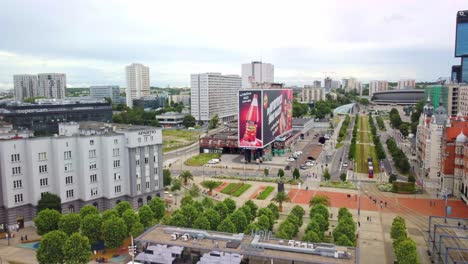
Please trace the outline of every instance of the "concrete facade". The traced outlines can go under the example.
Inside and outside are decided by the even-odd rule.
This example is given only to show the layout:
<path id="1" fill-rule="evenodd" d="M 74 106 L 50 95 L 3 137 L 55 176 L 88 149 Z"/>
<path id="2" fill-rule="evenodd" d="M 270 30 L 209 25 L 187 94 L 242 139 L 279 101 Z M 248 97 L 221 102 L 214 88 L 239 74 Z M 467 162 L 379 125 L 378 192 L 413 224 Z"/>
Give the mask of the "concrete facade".
<path id="1" fill-rule="evenodd" d="M 242 64 L 242 89 L 250 89 L 254 88 L 253 83 L 259 83 L 261 84 L 266 83 L 274 83 L 274 65 L 270 63 L 266 63 L 255 61 L 250 63 Z"/>
<path id="2" fill-rule="evenodd" d="M 370 97 L 376 92 L 380 92 L 389 90 L 388 89 L 388 81 L 382 80 L 378 81 L 370 81 L 369 86 L 369 95 Z"/>
<path id="3" fill-rule="evenodd" d="M 38 75 L 38 96 L 43 96 L 47 98 L 63 99 L 65 97 L 66 81 L 66 74 L 62 73 L 43 73 Z"/>
<path id="4" fill-rule="evenodd" d="M 133 107 L 133 99 L 137 99 L 151 95 L 150 94 L 150 72 L 149 67 L 142 65 L 144 64 L 134 63 L 126 67 L 126 81 L 127 85 L 126 90 L 126 101 L 128 107 Z"/>
<path id="5" fill-rule="evenodd" d="M 308 103 L 312 103 L 318 101 L 322 101 L 326 99 L 325 94 L 325 92 L 323 88 L 318 88 L 310 86 L 305 85 L 302 90 L 302 102 Z"/>
<path id="6" fill-rule="evenodd" d="M 111 99 L 113 104 L 119 104 L 120 102 L 120 90 L 119 86 L 111 85 L 107 85 L 105 86 L 90 86 L 90 97 L 94 99 L 102 99 L 109 98 Z"/>
<path id="7" fill-rule="evenodd" d="M 38 96 L 38 79 L 37 75 L 34 75 L 24 74 L 22 75 L 15 75 L 13 76 L 14 82 L 15 100 L 20 101 L 21 101 L 27 98 L 34 97 Z"/>

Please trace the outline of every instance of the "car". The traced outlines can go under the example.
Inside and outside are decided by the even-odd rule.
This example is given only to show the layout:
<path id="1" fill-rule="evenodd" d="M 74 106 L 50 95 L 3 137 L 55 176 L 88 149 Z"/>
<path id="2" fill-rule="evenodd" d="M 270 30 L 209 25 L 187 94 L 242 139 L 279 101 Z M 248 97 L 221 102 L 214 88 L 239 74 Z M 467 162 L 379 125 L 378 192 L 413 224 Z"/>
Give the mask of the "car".
<path id="1" fill-rule="evenodd" d="M 289 162 L 295 161 L 295 159 L 291 157 L 290 157 L 286 160 Z"/>
<path id="2" fill-rule="evenodd" d="M 302 165 L 301 164 L 300 169 L 305 170 L 307 169 L 307 166 L 306 165 Z"/>
<path id="3" fill-rule="evenodd" d="M 293 155 L 294 156 L 291 156 L 287 159 L 291 159 L 296 160 L 297 158 L 297 157 Z"/>
<path id="4" fill-rule="evenodd" d="M 348 163 L 346 161 L 344 162 L 343 163 L 343 167 L 348 167 Z"/>
<path id="5" fill-rule="evenodd" d="M 313 163 L 309 161 L 305 163 L 305 165 L 311 167 L 309 166 L 313 166 Z"/>

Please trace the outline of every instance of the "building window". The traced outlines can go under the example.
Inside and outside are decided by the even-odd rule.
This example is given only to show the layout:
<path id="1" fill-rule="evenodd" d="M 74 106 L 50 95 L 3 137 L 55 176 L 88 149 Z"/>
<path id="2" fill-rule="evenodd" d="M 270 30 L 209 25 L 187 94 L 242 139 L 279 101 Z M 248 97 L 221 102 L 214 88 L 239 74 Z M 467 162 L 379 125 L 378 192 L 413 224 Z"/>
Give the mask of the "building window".
<path id="1" fill-rule="evenodd" d="M 11 157 L 11 162 L 19 162 L 20 160 L 20 154 L 12 154 Z"/>
<path id="2" fill-rule="evenodd" d="M 114 162 L 114 168 L 116 168 L 120 167 L 120 160 L 114 160 L 113 164 Z"/>
<path id="3" fill-rule="evenodd" d="M 71 157 L 71 151 L 65 151 L 64 154 L 64 159 L 66 160 L 71 159 L 72 155 Z"/>
<path id="4" fill-rule="evenodd" d="M 147 157 L 145 157 L 145 164 L 148 164 L 149 160 L 149 158 Z"/>
<path id="5" fill-rule="evenodd" d="M 66 163 L 65 166 L 65 172 L 73 171 L 72 170 L 72 163 Z"/>
<path id="6" fill-rule="evenodd" d="M 91 191 L 91 196 L 95 196 L 98 195 L 98 188 L 92 188 Z"/>
<path id="7" fill-rule="evenodd" d="M 136 187 L 136 189 L 139 193 L 141 190 L 141 184 L 137 184 Z"/>
<path id="8" fill-rule="evenodd" d="M 72 205 L 71 204 L 68 208 L 68 209 L 70 213 L 74 213 L 75 211 L 75 207 Z"/>
<path id="9" fill-rule="evenodd" d="M 46 192 L 41 192 L 41 197 L 42 199 L 44 195 L 50 192 L 44 191 Z"/>
<path id="10" fill-rule="evenodd" d="M 93 150 L 89 150 L 89 158 L 95 158 L 96 156 L 96 151 L 94 148 Z"/>
<path id="11" fill-rule="evenodd" d="M 74 196 L 74 191 L 72 188 L 71 190 L 67 190 L 66 193 L 66 198 L 73 198 Z"/>
<path id="12" fill-rule="evenodd" d="M 140 159 L 136 160 L 136 165 L 139 166 L 140 164 L 140 160 L 138 160 Z"/>
<path id="13" fill-rule="evenodd" d="M 116 187 L 115 185 L 115 193 L 120 193 L 121 191 L 121 185 L 117 185 Z"/>
<path id="14" fill-rule="evenodd" d="M 118 144 L 118 139 L 114 139 L 114 144 Z"/>
<path id="15" fill-rule="evenodd" d="M 40 179 L 40 185 L 41 187 L 48 186 L 48 178 L 44 178 Z"/>
<path id="16" fill-rule="evenodd" d="M 13 188 L 15 189 L 22 188 L 22 180 L 17 180 L 13 181 Z"/>
<path id="17" fill-rule="evenodd" d="M 97 182 L 97 174 L 94 174 L 90 175 L 90 182 L 93 183 Z"/>
<path id="18" fill-rule="evenodd" d="M 90 140 L 90 145 L 94 145 L 94 140 Z"/>
<path id="19" fill-rule="evenodd" d="M 22 203 L 23 201 L 23 194 L 16 194 L 15 193 L 14 198 L 15 203 Z"/>
<path id="20" fill-rule="evenodd" d="M 150 189 L 150 182 L 146 182 L 146 189 Z"/>
<path id="21" fill-rule="evenodd" d="M 39 173 L 47 173 L 47 165 L 40 165 L 39 168 Z"/>
<path id="22" fill-rule="evenodd" d="M 67 176 L 65 179 L 65 183 L 68 184 L 72 184 L 73 182 L 73 177 L 71 176 Z"/>
<path id="23" fill-rule="evenodd" d="M 38 153 L 38 155 L 39 161 L 43 161 L 47 160 L 47 153 L 45 152 L 42 152 Z"/>
<path id="24" fill-rule="evenodd" d="M 141 143 L 141 138 L 139 136 L 138 140 L 138 143 Z"/>
<path id="25" fill-rule="evenodd" d="M 94 163 L 90 163 L 90 167 L 89 165 L 90 170 L 94 170 L 98 168 L 97 167 L 96 163 L 92 162 Z"/>
<path id="26" fill-rule="evenodd" d="M 113 151 L 113 156 L 115 157 L 120 155 L 119 150 L 119 148 L 114 148 Z"/>
<path id="27" fill-rule="evenodd" d="M 116 181 L 121 179 L 120 174 L 121 173 L 114 173 L 114 180 Z"/>
<path id="28" fill-rule="evenodd" d="M 13 167 L 12 170 L 12 174 L 15 175 L 21 174 L 21 167 Z"/>
<path id="29" fill-rule="evenodd" d="M 156 156 L 153 156 L 153 161 L 156 162 Z"/>

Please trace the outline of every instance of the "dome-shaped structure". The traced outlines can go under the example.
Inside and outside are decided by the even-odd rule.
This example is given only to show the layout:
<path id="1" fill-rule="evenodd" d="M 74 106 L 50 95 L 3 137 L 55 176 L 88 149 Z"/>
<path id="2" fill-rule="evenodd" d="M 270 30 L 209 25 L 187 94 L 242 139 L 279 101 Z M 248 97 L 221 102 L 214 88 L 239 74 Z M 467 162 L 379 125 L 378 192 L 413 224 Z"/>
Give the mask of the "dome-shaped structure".
<path id="1" fill-rule="evenodd" d="M 425 105 L 424 105 L 423 109 L 423 113 L 428 117 L 432 116 L 433 108 L 429 95 L 428 98 Z"/>
<path id="2" fill-rule="evenodd" d="M 444 108 L 442 104 L 440 104 L 435 111 L 435 114 L 438 115 L 446 115 L 447 113 L 446 109 Z"/>
<path id="3" fill-rule="evenodd" d="M 465 142 L 467 138 L 464 134 L 462 130 L 461 132 L 456 138 L 456 142 L 460 142 L 463 143 Z"/>

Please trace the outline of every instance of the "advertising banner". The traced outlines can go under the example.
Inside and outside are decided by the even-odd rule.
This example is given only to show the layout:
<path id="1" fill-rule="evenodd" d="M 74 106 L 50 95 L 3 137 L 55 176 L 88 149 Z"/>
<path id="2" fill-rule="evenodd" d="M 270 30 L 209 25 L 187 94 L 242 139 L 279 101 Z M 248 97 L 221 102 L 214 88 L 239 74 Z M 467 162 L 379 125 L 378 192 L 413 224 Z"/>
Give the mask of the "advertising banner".
<path id="1" fill-rule="evenodd" d="M 260 90 L 248 91 L 239 91 L 239 116 L 238 120 L 239 132 L 239 147 L 250 148 L 263 148 L 262 133 L 262 129 L 261 96 L 262 94 Z"/>
<path id="2" fill-rule="evenodd" d="M 273 90 L 265 89 L 267 90 L 263 90 L 262 106 L 263 110 L 263 136 L 262 138 L 263 142 L 263 146 L 267 145 L 274 141 L 276 137 L 284 135 L 292 130 L 292 110 L 293 94 L 291 89 Z"/>

